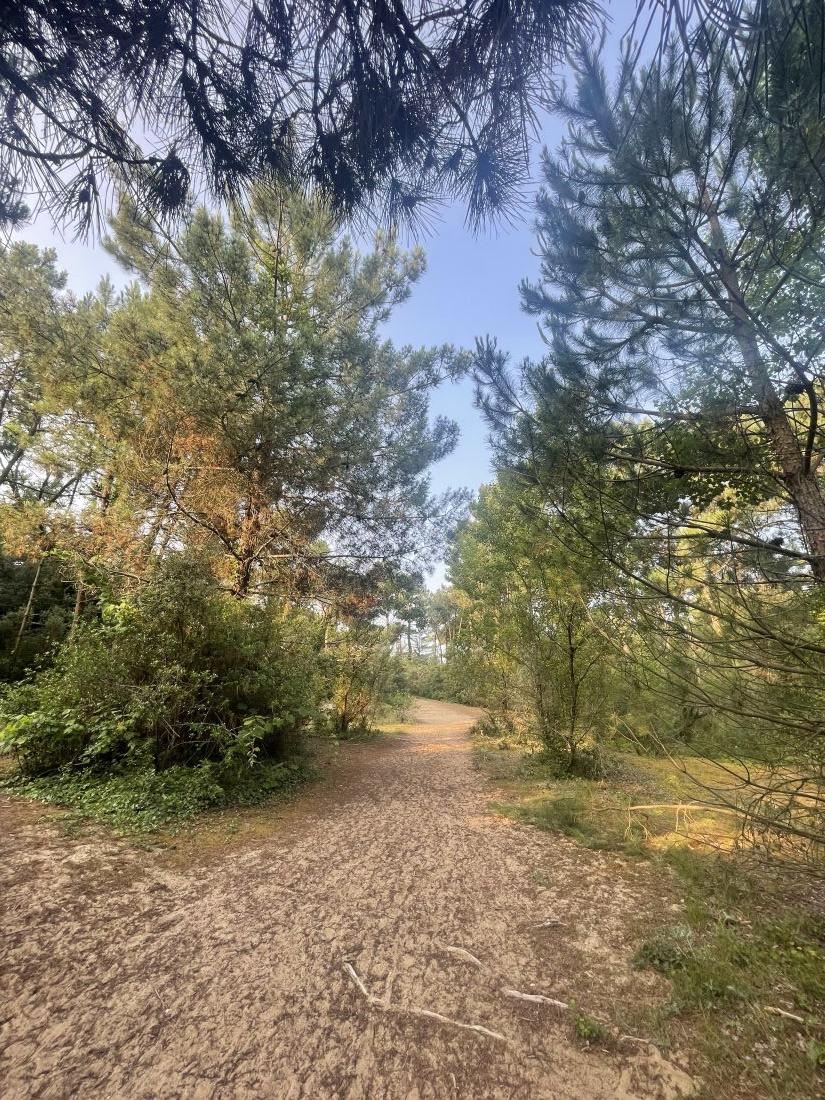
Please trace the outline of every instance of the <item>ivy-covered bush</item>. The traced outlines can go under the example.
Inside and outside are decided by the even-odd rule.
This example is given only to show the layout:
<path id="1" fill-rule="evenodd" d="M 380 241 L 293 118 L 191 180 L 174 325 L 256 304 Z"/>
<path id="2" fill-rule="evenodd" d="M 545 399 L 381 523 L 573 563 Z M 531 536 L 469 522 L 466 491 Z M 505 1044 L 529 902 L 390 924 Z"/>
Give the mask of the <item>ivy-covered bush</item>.
<path id="1" fill-rule="evenodd" d="M 18 684 L 7 687 L 0 699 L 0 745 L 16 754 L 24 776 L 42 776 L 65 770 L 136 769 L 160 774 L 173 767 L 209 766 L 210 783 L 226 784 L 249 772 L 258 761 L 282 757 L 289 741 L 315 714 L 323 691 L 318 626 L 312 618 L 240 601 L 226 594 L 196 562 L 182 556 L 164 563 L 147 586 L 123 602 L 102 605 L 100 623 L 80 625 L 71 639 L 58 650 L 51 665 Z"/>

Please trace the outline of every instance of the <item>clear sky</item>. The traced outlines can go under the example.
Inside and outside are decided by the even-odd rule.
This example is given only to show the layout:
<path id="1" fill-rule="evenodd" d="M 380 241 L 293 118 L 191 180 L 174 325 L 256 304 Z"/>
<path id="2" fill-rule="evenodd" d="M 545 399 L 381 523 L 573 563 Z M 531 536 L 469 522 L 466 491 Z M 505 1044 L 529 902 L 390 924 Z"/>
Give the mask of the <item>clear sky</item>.
<path id="1" fill-rule="evenodd" d="M 408 302 L 398 308 L 387 326 L 387 335 L 398 344 L 426 345 L 448 343 L 471 349 L 477 336 L 494 335 L 516 363 L 526 355 L 541 355 L 542 347 L 534 321 L 521 311 L 518 290 L 519 280 L 536 275 L 538 268 L 532 224 L 532 197 L 537 185 L 535 181 L 527 194 L 523 218 L 517 224 L 473 235 L 464 227 L 464 214 L 461 206 L 446 207 L 434 225 L 432 234 L 422 242 L 427 255 L 427 269 Z M 433 412 L 450 416 L 459 423 L 462 437 L 454 453 L 434 468 L 432 481 L 435 491 L 457 486 L 475 490 L 491 477 L 489 453 L 484 426 L 473 402 L 473 389 L 470 380 L 442 387 L 433 397 Z M 104 250 L 61 238 L 44 218 L 19 233 L 26 240 L 56 248 L 61 265 L 68 271 L 70 288 L 81 293 L 94 287 L 105 272 L 119 285 L 126 279 Z M 614 31 L 607 49 L 615 58 L 620 34 L 631 24 L 636 0 L 613 0 L 609 5 Z M 558 119 L 546 117 L 533 154 L 533 176 L 537 179 L 541 146 L 556 147 L 564 130 Z M 429 583 L 435 587 L 443 580 L 443 568 L 438 568 Z"/>

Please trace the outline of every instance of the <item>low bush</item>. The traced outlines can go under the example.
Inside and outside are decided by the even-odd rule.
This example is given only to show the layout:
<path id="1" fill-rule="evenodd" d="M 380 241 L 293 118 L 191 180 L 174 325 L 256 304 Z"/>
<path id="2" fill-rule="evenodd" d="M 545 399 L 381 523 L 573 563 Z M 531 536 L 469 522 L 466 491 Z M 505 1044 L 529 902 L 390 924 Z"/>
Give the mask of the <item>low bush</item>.
<path id="1" fill-rule="evenodd" d="M 117 796 L 135 803 L 176 801 L 185 808 L 220 804 L 221 793 L 243 782 L 261 761 L 283 759 L 294 737 L 316 714 L 323 690 L 319 629 L 314 620 L 230 598 L 197 563 L 182 557 L 165 563 L 146 587 L 130 599 L 104 606 L 100 623 L 80 625 L 71 640 L 58 649 L 52 664 L 20 683 L 8 686 L 0 698 L 0 744 L 17 757 L 24 778 L 51 776 L 56 799 L 83 803 L 103 792 L 104 801 Z"/>
<path id="2" fill-rule="evenodd" d="M 535 755 L 535 763 L 541 766 L 548 775 L 558 778 L 602 779 L 607 774 L 608 768 L 604 755 L 595 743 L 579 747 L 572 754 L 563 747 L 549 747 Z"/>
<path id="3" fill-rule="evenodd" d="M 218 809 L 231 805 L 254 805 L 276 795 L 292 792 L 312 774 L 309 766 L 300 759 L 280 762 L 265 761 L 234 780 L 213 764 L 206 762 L 193 767 L 175 765 L 159 773 L 150 768 L 125 768 L 108 771 L 100 769 L 80 771 L 64 769 L 54 775 L 34 778 L 20 774 L 6 783 L 17 794 L 53 804 L 69 807 L 83 817 L 102 822 L 122 832 L 142 832 L 183 821 L 205 811 Z"/>
<path id="4" fill-rule="evenodd" d="M 509 716 L 499 713 L 487 712 L 473 726 L 471 732 L 485 738 L 491 739 L 508 737 L 513 735 L 515 728 L 513 723 Z"/>

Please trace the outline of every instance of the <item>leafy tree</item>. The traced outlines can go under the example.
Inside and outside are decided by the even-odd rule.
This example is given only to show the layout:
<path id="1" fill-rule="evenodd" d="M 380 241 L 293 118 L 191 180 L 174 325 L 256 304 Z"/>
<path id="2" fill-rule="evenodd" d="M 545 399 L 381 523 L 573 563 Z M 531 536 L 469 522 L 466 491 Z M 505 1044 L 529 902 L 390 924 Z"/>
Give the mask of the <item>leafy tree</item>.
<path id="1" fill-rule="evenodd" d="M 819 699 L 823 651 L 820 618 L 825 562 L 825 495 L 821 473 L 823 222 L 822 191 L 792 187 L 787 165 L 816 129 L 805 112 L 781 134 L 765 112 L 755 111 L 731 59 L 710 43 L 702 65 L 693 69 L 677 44 L 671 44 L 666 65 L 638 71 L 627 61 L 611 93 L 596 52 L 584 48 L 577 57 L 575 90 L 559 89 L 553 103 L 571 122 L 559 155 L 544 157 L 546 186 L 537 203 L 542 279 L 523 286 L 524 307 L 539 318 L 549 351 L 540 363 L 525 363 L 518 383 L 494 343 L 480 344 L 478 361 L 483 403 L 494 431 L 498 461 L 584 554 L 609 566 L 625 618 L 613 650 L 627 655 L 640 696 L 622 705 L 630 730 L 663 743 L 675 735 L 713 752 L 734 753 L 769 764 L 756 783 L 747 765 L 737 772 L 758 828 L 787 830 L 815 843 L 821 832 Z M 813 792 L 799 817 L 801 788 Z"/>
<path id="2" fill-rule="evenodd" d="M 217 577 L 238 596 L 290 593 L 296 600 L 322 597 L 338 566 L 350 584 L 356 572 L 366 577 L 379 562 L 397 566 L 433 546 L 463 498 L 460 493 L 430 496 L 427 468 L 455 445 L 456 427 L 445 418 L 428 419 L 428 388 L 463 371 L 466 359 L 451 348 L 396 349 L 380 336 L 380 324 L 407 295 L 424 264 L 420 252 L 403 254 L 391 240 L 379 236 L 374 254 L 362 257 L 337 234 L 336 221 L 322 205 L 258 191 L 253 237 L 201 210 L 174 243 L 161 238 L 128 207 L 113 226 L 112 249 L 142 280 L 116 299 L 108 285 L 80 302 L 61 294 L 53 258 L 14 245 L 7 264 L 23 264 L 17 308 L 9 297 L 7 406 L 16 417 L 6 435 L 10 473 L 2 519 L 6 543 L 18 553 L 65 552 L 91 587 L 138 581 L 154 559 L 187 547 L 209 557 Z M 45 271 L 51 281 L 47 308 L 24 287 Z M 48 321 L 41 341 L 28 338 L 38 315 Z"/>
<path id="3" fill-rule="evenodd" d="M 522 715 L 564 771 L 587 770 L 593 763 L 592 751 L 584 748 L 602 734 L 607 715 L 603 659 L 607 648 L 604 635 L 607 606 L 600 588 L 599 568 L 574 555 L 538 511 L 531 509 L 529 497 L 505 480 L 483 489 L 469 521 L 461 530 L 450 553 L 450 580 L 467 603 L 462 633 L 455 645 L 454 658 L 468 660 L 486 684 L 486 702 L 509 726 Z"/>
<path id="4" fill-rule="evenodd" d="M 342 213 L 382 205 L 391 219 L 410 220 L 437 195 L 450 192 L 466 200 L 471 221 L 508 210 L 528 170 L 527 140 L 550 67 L 577 27 L 589 21 L 594 10 L 588 0 L 543 0 L 498 4 L 468 0 L 455 4 L 308 0 L 298 3 L 275 0 L 234 6 L 146 0 L 85 5 L 33 2 L 7 7 L 2 19 L 2 107 L 0 129 L 0 221 L 15 222 L 26 214 L 22 196 L 36 192 L 59 219 L 88 230 L 111 188 L 126 189 L 145 212 L 156 215 L 183 212 L 192 183 L 219 198 L 236 198 L 258 176 L 272 177 L 279 186 L 317 185 Z"/>
<path id="5" fill-rule="evenodd" d="M 375 624 L 390 579 L 396 596 L 413 560 L 426 560 L 464 500 L 461 493 L 432 496 L 427 471 L 455 445 L 456 425 L 428 415 L 429 389 L 466 368 L 466 358 L 450 348 L 396 348 L 381 336 L 381 323 L 409 291 L 424 264 L 420 252 L 405 253 L 382 234 L 368 256 L 356 252 L 324 205 L 259 189 L 242 228 L 202 209 L 173 241 L 162 237 L 128 205 L 113 225 L 110 248 L 140 279 L 118 296 L 107 283 L 82 301 L 65 294 L 51 254 L 13 245 L 2 260 L 16 277 L 6 304 L 6 448 L 13 459 L 0 494 L 1 578 L 8 578 L 8 607 L 0 605 L 0 635 L 15 634 L 7 675 L 19 677 L 29 659 L 38 663 L 28 676 L 0 694 L 0 738 L 39 785 L 73 802 L 139 812 L 142 797 L 160 814 L 169 799 L 186 811 L 269 788 L 264 760 L 282 758 L 291 737 L 310 723 L 321 729 L 331 704 L 339 732 L 365 725 L 380 704 L 403 689 L 395 646 L 399 629 Z"/>

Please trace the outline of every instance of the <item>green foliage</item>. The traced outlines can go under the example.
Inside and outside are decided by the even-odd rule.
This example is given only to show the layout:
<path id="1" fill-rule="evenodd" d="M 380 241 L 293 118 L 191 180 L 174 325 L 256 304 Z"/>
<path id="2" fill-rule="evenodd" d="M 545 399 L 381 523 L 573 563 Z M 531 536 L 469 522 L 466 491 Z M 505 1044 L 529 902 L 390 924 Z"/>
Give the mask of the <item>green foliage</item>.
<path id="1" fill-rule="evenodd" d="M 461 683 L 458 666 L 450 660 L 443 662 L 427 657 L 413 657 L 405 659 L 402 667 L 406 690 L 411 695 L 438 700 L 473 705 L 474 701 L 473 693 L 469 686 Z"/>
<path id="2" fill-rule="evenodd" d="M 331 696 L 334 733 L 340 737 L 347 738 L 363 735 L 381 710 L 388 707 L 400 707 L 405 700 L 405 682 L 402 659 L 394 652 L 393 645 L 397 637 L 397 631 L 362 619 L 353 619 L 336 630 L 334 636 L 326 640 L 332 666 L 332 687 Z"/>
<path id="3" fill-rule="evenodd" d="M 604 1024 L 595 1018 L 584 1013 L 577 1013 L 574 1020 L 574 1032 L 578 1040 L 587 1046 L 603 1043 L 608 1039 L 608 1031 Z"/>
<path id="4" fill-rule="evenodd" d="M 522 284 L 523 303 L 545 335 L 546 355 L 513 373 L 494 341 L 479 341 L 475 365 L 482 403 L 492 434 L 497 473 L 455 541 L 450 578 L 470 604 L 456 655 L 474 668 L 495 709 L 510 709 L 575 771 L 578 748 L 625 738 L 641 752 L 685 751 L 764 764 L 757 782 L 750 771 L 748 835 L 768 845 L 787 842 L 799 859 L 821 860 L 825 823 L 822 800 L 825 640 L 820 619 L 825 581 L 825 481 L 818 457 L 825 448 L 820 320 L 825 302 L 825 209 L 809 171 L 820 154 L 821 122 L 793 81 L 808 85 L 797 29 L 772 41 L 769 83 L 777 116 L 759 109 L 718 38 L 702 42 L 699 70 L 689 64 L 677 35 L 665 42 L 662 68 L 644 68 L 629 49 L 613 84 L 598 48 L 584 41 L 572 57 L 573 80 L 553 90 L 553 107 L 570 123 L 564 141 L 544 158 L 544 187 L 536 202 L 540 278 Z"/>
<path id="5" fill-rule="evenodd" d="M 0 680 L 15 681 L 0 692 L 0 748 L 15 755 L 26 778 L 100 814 L 110 802 L 139 817 L 141 805 L 207 806 L 269 774 L 265 762 L 284 758 L 303 729 L 330 721 L 339 734 L 365 729 L 383 706 L 403 701 L 404 685 L 393 632 L 375 626 L 389 588 L 410 632 L 423 614 L 420 576 L 404 567 L 425 563 L 464 502 L 462 491 L 431 496 L 428 470 L 454 447 L 458 427 L 446 418 L 429 416 L 430 389 L 467 369 L 468 357 L 451 348 L 395 348 L 380 331 L 394 307 L 405 301 L 425 266 L 421 249 L 404 252 L 390 234 L 377 233 L 372 251 L 359 254 L 323 201 L 260 185 L 253 190 L 244 219 L 196 210 L 177 228 L 174 246 L 134 202 L 123 201 L 105 245 L 138 280 L 118 294 L 107 280 L 83 299 L 68 292 L 53 253 L 17 243 L 0 250 L 0 547 Z"/>
<path id="6" fill-rule="evenodd" d="M 229 776 L 225 768 L 209 762 L 203 762 L 193 767 L 175 765 L 159 773 L 150 768 L 129 767 L 113 769 L 64 769 L 53 775 L 37 778 L 17 777 L 6 786 L 16 794 L 67 807 L 80 816 L 101 822 L 121 832 L 146 832 L 183 821 L 200 813 L 233 805 L 253 805 L 292 791 L 312 774 L 302 761 L 288 760 L 279 762 L 266 761 L 240 775 Z"/>
<path id="7" fill-rule="evenodd" d="M 597 563 L 581 558 L 559 537 L 554 523 L 543 514 L 534 495 L 521 489 L 511 478 L 501 477 L 494 485 L 483 488 L 469 520 L 458 531 L 450 553 L 450 577 L 462 620 L 450 653 L 450 668 L 457 683 L 473 682 L 481 700 L 501 726 L 530 730 L 541 740 L 560 773 L 595 775 L 600 771 L 594 741 L 602 733 L 608 713 L 609 689 L 603 655 L 611 605 L 599 589 L 603 572 Z"/>
<path id="8" fill-rule="evenodd" d="M 529 822 L 543 828 L 583 840 L 587 840 L 586 821 L 586 807 L 582 798 L 574 794 L 545 800 L 525 811 L 524 816 Z"/>
<path id="9" fill-rule="evenodd" d="M 241 205 L 251 180 L 269 176 L 317 190 L 345 217 L 382 216 L 395 226 L 423 228 L 445 200 L 459 198 L 472 225 L 513 216 L 530 169 L 529 127 L 543 100 L 549 74 L 577 30 L 593 27 L 598 9 L 583 0 L 521 5 L 422 5 L 412 0 L 376 5 L 368 0 L 329 5 L 328 0 L 250 4 L 239 9 L 138 0 L 125 5 L 84 5 L 58 0 L 28 8 L 7 23 L 0 46 L 4 79 L 1 110 L 14 132 L 0 149 L 0 224 L 6 233 L 28 217 L 28 202 L 47 211 L 69 234 L 93 231 L 112 192 L 127 191 L 161 225 L 182 214 L 195 187 L 216 205 Z"/>
<path id="10" fill-rule="evenodd" d="M 493 739 L 504 738 L 514 733 L 515 727 L 508 713 L 487 712 L 472 726 L 472 732 L 482 737 Z"/>
<path id="11" fill-rule="evenodd" d="M 23 678 L 27 669 L 48 661 L 55 646 L 64 640 L 70 630 L 76 593 L 75 586 L 64 577 L 57 562 L 47 558 L 42 564 L 39 576 L 35 565 L 29 561 L 0 552 L 0 682 Z M 34 584 L 34 595 L 25 624 L 24 617 Z"/>
<path id="12" fill-rule="evenodd" d="M 555 778 L 601 779 L 607 774 L 607 765 L 603 752 L 596 743 L 586 746 L 578 745 L 574 754 L 553 748 L 545 750 L 536 757 L 535 764 L 543 767 L 548 775 Z"/>
<path id="13" fill-rule="evenodd" d="M 635 966 L 653 968 L 673 980 L 673 1008 L 680 1012 L 713 1008 L 720 1002 L 737 1001 L 753 1003 L 770 992 L 778 980 L 793 992 L 795 1012 L 802 1014 L 818 1011 L 825 999 L 825 925 L 809 918 L 760 921 L 747 935 L 734 926 L 728 926 L 722 919 L 697 921 L 692 925 L 680 924 L 664 930 L 642 944 L 634 957 Z"/>
<path id="14" fill-rule="evenodd" d="M 190 558 L 172 558 L 156 570 L 151 582 L 132 598 L 104 608 L 102 624 L 82 626 L 57 654 L 53 665 L 18 685 L 7 688 L 0 703 L 2 745 L 16 754 L 25 773 L 40 776 L 67 766 L 80 770 L 104 767 L 150 767 L 159 773 L 174 765 L 194 766 L 207 760 L 220 765 L 223 776 L 244 774 L 262 757 L 276 756 L 284 751 L 288 739 L 314 716 L 322 693 L 319 626 L 307 617 L 285 615 L 229 598 Z"/>
<path id="15" fill-rule="evenodd" d="M 641 968 L 650 968 L 669 976 L 675 971 L 685 967 L 688 960 L 695 955 L 695 947 L 691 927 L 683 925 L 677 925 L 672 928 L 643 943 L 634 955 L 634 964 Z"/>

